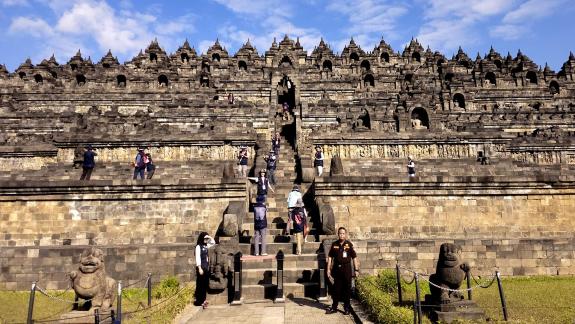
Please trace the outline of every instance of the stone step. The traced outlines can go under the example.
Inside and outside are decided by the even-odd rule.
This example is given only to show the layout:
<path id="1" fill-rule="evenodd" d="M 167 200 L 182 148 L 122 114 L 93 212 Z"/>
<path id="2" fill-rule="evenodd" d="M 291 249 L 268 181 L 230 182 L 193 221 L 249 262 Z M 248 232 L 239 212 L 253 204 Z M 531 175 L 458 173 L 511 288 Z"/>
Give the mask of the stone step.
<path id="1" fill-rule="evenodd" d="M 318 254 L 303 254 L 298 256 L 296 255 L 285 255 L 284 260 L 284 268 L 311 269 L 318 269 L 321 267 L 325 267 L 325 258 L 322 252 Z M 277 266 L 276 256 L 272 254 L 267 256 L 260 256 L 244 255 L 242 258 L 242 266 L 243 270 L 254 269 L 275 269 Z"/>
<path id="2" fill-rule="evenodd" d="M 268 243 L 266 248 L 268 254 L 277 254 L 281 250 L 286 254 L 295 254 L 296 242 L 290 242 L 288 243 Z M 321 242 L 308 242 L 303 244 L 302 249 L 302 253 L 316 253 L 320 246 Z M 240 251 L 244 254 L 253 254 L 253 244 L 240 244 Z"/>
<path id="3" fill-rule="evenodd" d="M 243 269 L 242 274 L 242 284 L 246 285 L 267 284 L 273 284 L 277 283 L 277 268 L 265 268 L 263 269 Z M 284 283 L 294 283 L 315 282 L 319 282 L 319 269 L 284 268 L 283 272 L 283 276 Z"/>
<path id="4" fill-rule="evenodd" d="M 275 299 L 277 292 L 277 286 L 274 284 L 258 284 L 254 285 L 242 285 L 242 297 L 246 300 Z M 284 283 L 284 297 L 308 297 L 313 298 L 317 297 L 319 289 L 318 283 L 306 282 L 304 283 Z"/>

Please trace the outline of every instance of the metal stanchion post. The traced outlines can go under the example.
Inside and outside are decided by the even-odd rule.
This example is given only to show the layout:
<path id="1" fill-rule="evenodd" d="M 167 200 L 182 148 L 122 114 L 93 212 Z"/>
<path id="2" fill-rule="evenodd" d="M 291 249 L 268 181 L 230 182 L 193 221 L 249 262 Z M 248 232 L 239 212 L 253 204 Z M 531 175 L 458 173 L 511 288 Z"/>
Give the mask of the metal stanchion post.
<path id="1" fill-rule="evenodd" d="M 277 253 L 276 257 L 277 261 L 277 290 L 276 297 L 274 301 L 274 303 L 281 303 L 285 302 L 284 295 L 284 289 L 283 284 L 284 278 L 283 274 L 284 264 L 284 254 L 282 250 L 281 250 Z"/>
<path id="2" fill-rule="evenodd" d="M 499 271 L 496 271 L 496 277 L 498 285 L 499 293 L 501 301 L 503 314 L 505 322 L 506 321 L 508 321 L 508 317 L 505 298 L 502 285 Z"/>
<path id="3" fill-rule="evenodd" d="M 32 324 L 33 322 L 33 313 L 35 296 L 36 286 L 37 285 L 36 281 L 33 281 L 30 293 L 28 308 L 27 323 L 28 324 Z"/>
<path id="4" fill-rule="evenodd" d="M 417 313 L 418 315 L 418 324 L 421 324 L 422 322 L 422 312 L 420 299 L 420 295 L 419 280 L 418 273 L 415 273 L 416 294 Z"/>
<path id="5" fill-rule="evenodd" d="M 150 273 L 148 273 L 147 287 L 148 307 L 151 307 L 152 295 L 152 274 Z"/>
<path id="6" fill-rule="evenodd" d="M 416 324 L 417 324 L 418 317 L 417 314 L 417 304 L 415 300 L 413 303 L 413 323 Z"/>
<path id="7" fill-rule="evenodd" d="M 234 293 L 233 300 L 231 304 L 232 305 L 241 305 L 242 303 L 242 291 L 241 293 L 242 280 L 241 275 L 242 277 L 242 254 L 243 253 L 239 252 L 234 255 Z"/>
<path id="8" fill-rule="evenodd" d="M 468 300 L 472 300 L 471 280 L 471 275 L 470 271 L 467 271 L 466 274 L 467 289 L 468 296 Z"/>
<path id="9" fill-rule="evenodd" d="M 117 318 L 116 323 L 121 323 L 122 319 L 122 280 L 118 281 L 117 294 L 118 294 L 117 307 Z"/>
<path id="10" fill-rule="evenodd" d="M 95 316 L 94 320 L 95 324 L 99 324 L 100 322 L 100 318 L 99 309 L 96 308 L 94 311 L 94 318 Z"/>
<path id="11" fill-rule="evenodd" d="M 324 254 L 320 254 L 321 256 L 318 261 L 319 265 L 319 294 L 318 301 L 326 301 L 327 299 L 327 287 L 325 267 L 326 267 L 326 258 Z"/>
<path id="12" fill-rule="evenodd" d="M 400 268 L 399 264 L 396 264 L 396 276 L 398 292 L 398 297 L 399 305 L 403 304 L 402 303 L 402 292 L 401 281 L 400 272 Z"/>

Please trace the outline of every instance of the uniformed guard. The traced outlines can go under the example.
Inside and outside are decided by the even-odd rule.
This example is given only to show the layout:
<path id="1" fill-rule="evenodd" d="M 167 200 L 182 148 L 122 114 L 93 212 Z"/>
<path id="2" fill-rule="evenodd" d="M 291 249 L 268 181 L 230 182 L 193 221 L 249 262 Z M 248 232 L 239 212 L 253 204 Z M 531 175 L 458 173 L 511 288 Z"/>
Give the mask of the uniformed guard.
<path id="1" fill-rule="evenodd" d="M 332 307 L 325 313 L 330 314 L 337 312 L 337 307 L 339 302 L 343 302 L 344 306 L 344 314 L 349 314 L 351 310 L 350 301 L 352 278 L 359 274 L 359 261 L 352 243 L 347 238 L 347 230 L 343 227 L 338 228 L 338 240 L 331 245 L 328 255 L 327 274 L 328 278 L 333 285 L 332 300 L 333 300 Z M 352 270 L 352 259 L 355 271 Z"/>

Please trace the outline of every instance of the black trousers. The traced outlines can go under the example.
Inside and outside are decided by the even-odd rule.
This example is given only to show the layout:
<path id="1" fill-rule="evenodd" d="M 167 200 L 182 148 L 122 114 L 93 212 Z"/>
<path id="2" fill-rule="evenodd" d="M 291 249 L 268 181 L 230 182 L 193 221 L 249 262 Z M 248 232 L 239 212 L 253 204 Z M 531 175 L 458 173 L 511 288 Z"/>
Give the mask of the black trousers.
<path id="1" fill-rule="evenodd" d="M 344 309 L 349 310 L 351 306 L 350 302 L 352 277 L 350 265 L 342 265 L 342 268 L 336 268 L 337 264 L 332 271 L 332 275 L 334 279 L 333 291 L 332 296 L 333 303 L 332 304 L 332 309 L 337 309 L 338 303 L 341 302 L 344 304 Z"/>
<path id="2" fill-rule="evenodd" d="M 195 299 L 195 303 L 193 303 L 197 306 L 200 306 L 205 302 L 209 285 L 209 272 L 208 270 L 204 270 L 204 274 L 200 275 L 196 266 L 196 278 Z"/>
<path id="3" fill-rule="evenodd" d="M 91 175 L 93 170 L 93 168 L 91 168 L 83 167 L 83 172 L 80 178 L 80 180 L 90 180 Z"/>

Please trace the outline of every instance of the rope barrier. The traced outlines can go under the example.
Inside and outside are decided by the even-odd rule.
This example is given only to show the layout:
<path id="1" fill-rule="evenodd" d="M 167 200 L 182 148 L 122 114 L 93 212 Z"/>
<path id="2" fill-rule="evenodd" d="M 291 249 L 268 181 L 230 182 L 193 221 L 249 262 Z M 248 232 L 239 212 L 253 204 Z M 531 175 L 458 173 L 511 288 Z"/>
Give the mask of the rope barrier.
<path id="1" fill-rule="evenodd" d="M 414 283 L 415 279 L 415 274 L 414 274 L 412 279 L 409 281 L 405 280 L 402 275 L 401 278 L 402 280 L 405 284 L 410 285 L 413 283 Z"/>
<path id="2" fill-rule="evenodd" d="M 44 289 L 37 285 L 36 288 L 40 293 L 49 298 L 52 299 L 62 302 L 71 304 L 75 304 L 78 302 L 76 301 L 72 301 L 63 299 L 59 297 L 53 296 L 47 293 Z M 90 298 L 90 299 L 83 300 L 84 302 L 84 303 L 92 300 L 94 298 Z"/>
<path id="3" fill-rule="evenodd" d="M 496 276 L 493 276 L 490 282 L 485 286 L 482 285 L 475 277 L 471 272 L 469 272 L 472 278 L 477 285 L 478 286 L 482 288 L 488 288 L 495 282 L 496 278 Z M 480 276 L 479 278 L 481 279 Z"/>
<path id="4" fill-rule="evenodd" d="M 55 316 L 61 314 L 69 308 L 68 304 L 67 306 L 56 312 L 48 316 L 46 316 L 42 318 L 38 319 L 34 319 L 34 322 L 42 322 L 48 320 L 52 321 L 57 320 L 52 318 Z"/>
<path id="5" fill-rule="evenodd" d="M 142 309 L 128 312 L 127 312 L 122 315 L 130 317 L 134 315 L 134 314 L 141 313 L 149 311 L 154 308 L 158 308 L 153 311 L 145 315 L 147 316 L 144 317 L 150 317 L 155 314 L 161 311 L 162 311 L 163 307 L 157 307 L 161 305 L 167 306 L 167 301 L 171 300 L 180 294 L 185 290 L 189 288 L 190 287 L 185 286 L 180 289 L 173 295 L 147 308 Z"/>
<path id="6" fill-rule="evenodd" d="M 131 284 L 123 286 L 123 289 L 127 289 L 126 288 L 134 286 L 142 282 L 146 281 L 147 284 L 148 278 L 148 277 L 144 278 L 143 278 Z"/>
<path id="7" fill-rule="evenodd" d="M 410 272 L 414 274 L 414 277 L 413 282 L 415 279 L 415 275 L 416 273 L 423 277 L 421 278 L 426 281 L 431 285 L 439 289 L 448 291 L 453 292 L 466 292 L 474 290 L 480 288 L 488 288 L 495 282 L 496 278 L 494 274 L 489 284 L 485 286 L 478 282 L 473 275 L 471 275 L 476 284 L 475 286 L 469 288 L 455 289 L 448 288 L 444 287 L 442 287 L 430 281 L 429 278 L 424 278 L 426 277 L 430 277 L 430 275 L 425 273 L 421 273 L 404 267 L 403 266 L 399 266 L 401 269 Z M 412 284 L 407 282 L 406 282 L 406 284 Z M 405 279 L 402 278 L 405 283 Z"/>

